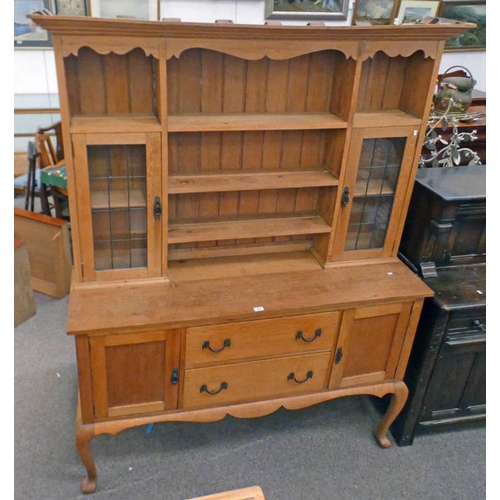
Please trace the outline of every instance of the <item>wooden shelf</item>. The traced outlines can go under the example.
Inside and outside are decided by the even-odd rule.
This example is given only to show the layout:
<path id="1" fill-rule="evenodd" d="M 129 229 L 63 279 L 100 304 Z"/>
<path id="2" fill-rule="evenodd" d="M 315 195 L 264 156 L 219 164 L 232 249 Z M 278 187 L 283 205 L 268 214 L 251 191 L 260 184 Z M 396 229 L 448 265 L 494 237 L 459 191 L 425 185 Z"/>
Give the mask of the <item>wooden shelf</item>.
<path id="1" fill-rule="evenodd" d="M 275 253 L 266 253 L 247 255 L 189 260 L 175 261 L 169 263 L 170 277 L 172 281 L 188 281 L 224 278 L 242 276 L 251 276 L 275 273 L 305 271 L 313 272 L 322 269 L 317 260 L 309 250 Z"/>
<path id="2" fill-rule="evenodd" d="M 398 126 L 414 126 L 418 127 L 422 124 L 422 120 L 419 118 L 399 110 L 385 110 L 387 111 L 365 112 L 359 112 L 354 115 L 353 126 L 359 128 Z"/>
<path id="3" fill-rule="evenodd" d="M 109 116 L 99 115 L 93 116 L 72 116 L 70 127 L 72 133 L 123 133 L 146 132 L 156 132 L 161 131 L 161 126 L 158 120 L 155 116 L 145 115 L 119 115 Z"/>
<path id="4" fill-rule="evenodd" d="M 229 220 L 213 220 L 190 222 L 170 222 L 169 227 L 169 233 L 168 240 L 170 244 L 181 243 L 190 243 L 206 241 L 265 237 L 328 233 L 331 231 L 331 227 L 317 214 L 313 213 L 294 214 L 257 216 L 251 219 L 236 218 Z"/>
<path id="5" fill-rule="evenodd" d="M 224 114 L 193 114 L 173 115 L 168 118 L 168 132 L 228 131 L 250 131 L 273 130 L 310 130 L 333 129 L 343 129 L 347 128 L 347 123 L 331 113 L 320 113 L 306 112 L 304 113 L 284 113 L 280 114 L 268 113 L 246 113 Z"/>
<path id="6" fill-rule="evenodd" d="M 229 173 L 178 175 L 174 175 L 169 178 L 169 194 L 201 193 L 208 192 L 237 191 L 271 189 L 302 188 L 306 187 L 337 186 L 339 181 L 329 171 L 282 171 L 264 172 L 266 171 Z"/>
<path id="7" fill-rule="evenodd" d="M 116 191 L 110 190 L 112 191 L 91 191 L 91 208 L 94 210 L 104 209 L 137 208 L 146 208 L 146 199 L 144 190 Z"/>

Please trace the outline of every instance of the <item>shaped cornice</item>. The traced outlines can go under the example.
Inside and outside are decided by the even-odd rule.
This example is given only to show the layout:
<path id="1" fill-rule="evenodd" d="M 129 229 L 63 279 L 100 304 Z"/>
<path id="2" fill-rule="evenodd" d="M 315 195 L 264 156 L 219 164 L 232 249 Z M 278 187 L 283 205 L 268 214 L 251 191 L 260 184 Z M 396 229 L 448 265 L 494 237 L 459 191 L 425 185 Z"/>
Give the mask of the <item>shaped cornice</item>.
<path id="1" fill-rule="evenodd" d="M 380 41 L 360 42 L 360 60 L 363 61 L 369 58 L 373 58 L 377 52 L 382 52 L 391 57 L 395 57 L 399 56 L 408 57 L 419 51 L 423 52 L 425 58 L 429 58 L 436 59 L 439 48 L 439 42 L 435 41 L 423 41 L 417 44 L 415 42 L 403 40 L 394 44 L 389 44 L 384 41 Z"/>
<path id="2" fill-rule="evenodd" d="M 77 56 L 79 50 L 83 47 L 88 47 L 102 55 L 106 55 L 112 53 L 119 55 L 128 53 L 137 48 L 142 49 L 146 56 L 152 56 L 158 59 L 160 50 L 158 40 L 147 38 L 143 39 L 139 38 L 128 39 L 128 38 L 88 36 L 87 36 L 85 37 L 64 37 L 62 44 L 62 56 L 65 57 L 72 55 Z"/>
<path id="3" fill-rule="evenodd" d="M 204 40 L 196 39 L 170 39 L 166 41 L 166 56 L 168 60 L 173 57 L 179 58 L 183 51 L 193 48 L 207 49 L 216 51 L 233 56 L 248 60 L 257 60 L 266 57 L 276 60 L 283 60 L 315 52 L 326 50 L 335 50 L 343 53 L 346 58 L 351 58 L 356 59 L 358 52 L 358 41 L 309 41 L 306 43 L 298 41 L 282 41 L 278 40 L 271 44 L 266 40 L 239 40 L 237 44 L 230 40 L 226 40 L 208 39 Z"/>

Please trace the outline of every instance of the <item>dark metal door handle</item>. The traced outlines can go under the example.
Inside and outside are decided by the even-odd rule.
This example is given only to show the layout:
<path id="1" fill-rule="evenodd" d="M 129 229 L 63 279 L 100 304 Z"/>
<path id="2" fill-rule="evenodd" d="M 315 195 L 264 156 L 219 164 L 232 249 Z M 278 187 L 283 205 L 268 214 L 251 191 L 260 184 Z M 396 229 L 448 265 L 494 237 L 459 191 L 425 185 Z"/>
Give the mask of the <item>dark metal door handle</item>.
<path id="1" fill-rule="evenodd" d="M 178 368 L 174 368 L 172 371 L 171 376 L 171 384 L 173 385 L 177 385 L 179 382 L 179 370 Z"/>
<path id="2" fill-rule="evenodd" d="M 219 349 L 215 349 L 210 346 L 210 341 L 206 340 L 208 341 L 203 342 L 202 347 L 202 349 L 207 349 L 214 353 L 219 353 L 223 351 L 225 349 L 230 347 L 231 343 L 230 339 L 225 339 L 223 342 L 223 346 Z"/>
<path id="3" fill-rule="evenodd" d="M 350 192 L 349 187 L 345 187 L 343 191 L 343 192 L 341 200 L 341 204 L 344 208 L 348 205 L 349 201 L 349 196 Z"/>
<path id="4" fill-rule="evenodd" d="M 308 343 L 312 342 L 317 338 L 321 336 L 322 332 L 321 328 L 319 328 L 315 330 L 314 336 L 309 338 L 305 338 L 302 331 L 298 331 L 295 337 L 296 340 L 303 340 L 303 341 Z"/>
<path id="5" fill-rule="evenodd" d="M 215 395 L 219 394 L 222 390 L 224 390 L 228 388 L 228 383 L 226 382 L 222 382 L 220 385 L 219 389 L 214 391 L 210 391 L 207 386 L 208 385 L 202 385 L 200 388 L 200 393 L 206 392 L 207 394 L 211 395 Z"/>
<path id="6" fill-rule="evenodd" d="M 335 357 L 335 365 L 339 364 L 343 356 L 343 350 L 341 346 L 337 351 Z"/>
<path id="7" fill-rule="evenodd" d="M 302 384 L 306 382 L 308 380 L 313 377 L 313 371 L 311 370 L 307 372 L 306 377 L 305 379 L 301 380 L 296 379 L 295 374 L 296 373 L 292 372 L 287 376 L 287 380 L 292 380 L 298 384 Z"/>
<path id="8" fill-rule="evenodd" d="M 156 196 L 158 197 L 155 197 L 153 208 L 153 213 L 155 218 L 158 219 L 160 218 L 162 213 L 162 209 L 160 197 Z"/>

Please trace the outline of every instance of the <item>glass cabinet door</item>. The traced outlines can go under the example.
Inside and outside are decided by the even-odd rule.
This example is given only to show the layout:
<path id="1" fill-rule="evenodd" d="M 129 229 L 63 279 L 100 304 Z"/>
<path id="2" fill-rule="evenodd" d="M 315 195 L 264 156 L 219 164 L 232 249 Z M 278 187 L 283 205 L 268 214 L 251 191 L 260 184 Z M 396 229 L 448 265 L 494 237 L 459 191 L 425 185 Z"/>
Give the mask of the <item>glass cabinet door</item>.
<path id="1" fill-rule="evenodd" d="M 90 212 L 79 219 L 84 224 L 79 233 L 84 238 L 81 242 L 84 280 L 143 277 L 151 277 L 160 273 L 157 254 L 161 254 L 161 246 L 154 248 L 159 242 L 155 241 L 158 233 L 155 229 L 161 217 L 160 184 L 160 168 L 159 157 L 155 157 L 155 150 L 159 155 L 159 146 L 155 147 L 156 137 L 146 139 L 143 135 L 154 136 L 158 134 L 138 134 L 128 138 L 128 143 L 120 143 L 115 139 L 106 143 L 105 137 L 99 136 L 91 137 L 87 136 L 85 142 L 75 149 L 80 155 L 80 160 L 86 167 L 86 183 L 88 187 L 87 195 L 90 202 L 81 206 L 89 206 Z M 155 162 L 159 163 L 156 169 L 152 167 Z"/>
<path id="2" fill-rule="evenodd" d="M 415 148 L 416 136 L 413 131 L 406 128 L 399 130 L 400 134 L 391 127 L 389 136 L 384 136 L 382 131 L 358 130 L 354 132 L 348 172 L 341 202 L 342 208 L 340 223 L 342 230 L 342 241 L 337 242 L 338 252 L 346 258 L 364 258 L 389 256 L 393 250 L 395 234 L 401 214 L 405 194 L 403 189 L 397 189 L 400 185 L 404 186 L 412 166 Z"/>

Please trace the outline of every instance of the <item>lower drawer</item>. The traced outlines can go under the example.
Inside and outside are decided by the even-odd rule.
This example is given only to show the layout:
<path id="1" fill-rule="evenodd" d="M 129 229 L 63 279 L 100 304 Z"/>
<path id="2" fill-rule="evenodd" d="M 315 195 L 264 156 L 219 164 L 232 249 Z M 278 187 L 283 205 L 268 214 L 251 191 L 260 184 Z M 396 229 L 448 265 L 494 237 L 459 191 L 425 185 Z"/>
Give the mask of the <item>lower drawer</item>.
<path id="1" fill-rule="evenodd" d="M 330 358 L 330 352 L 320 353 L 267 360 L 233 364 L 221 366 L 186 370 L 185 374 L 182 407 L 185 409 L 232 404 L 301 393 L 319 391 L 327 387 L 327 374 Z"/>

